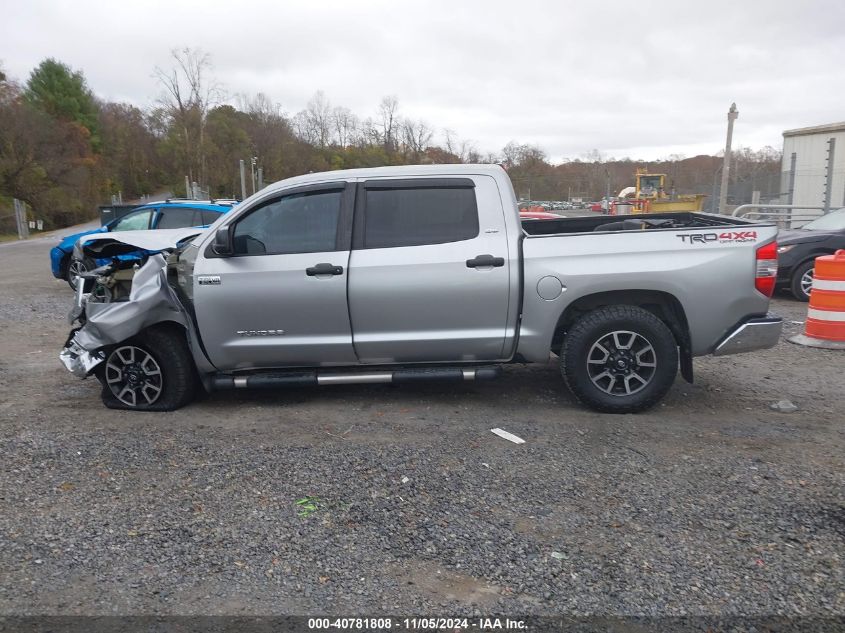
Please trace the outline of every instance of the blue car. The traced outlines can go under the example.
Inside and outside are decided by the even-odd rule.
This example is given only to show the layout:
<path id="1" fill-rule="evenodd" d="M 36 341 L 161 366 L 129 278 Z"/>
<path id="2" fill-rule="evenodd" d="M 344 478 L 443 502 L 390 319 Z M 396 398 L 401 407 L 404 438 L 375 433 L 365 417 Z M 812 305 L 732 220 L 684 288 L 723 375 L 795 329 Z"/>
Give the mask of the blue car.
<path id="1" fill-rule="evenodd" d="M 51 268 L 54 277 L 64 280 L 74 289 L 76 276 L 83 272 L 108 262 L 110 260 L 77 260 L 72 257 L 74 244 L 81 237 L 90 234 L 134 230 L 167 229 L 208 226 L 233 207 L 232 203 L 188 201 L 164 201 L 143 205 L 120 218 L 118 218 L 95 230 L 82 232 L 64 237 L 60 243 L 50 251 Z M 139 253 L 119 256 L 125 260 L 140 260 L 146 253 Z"/>

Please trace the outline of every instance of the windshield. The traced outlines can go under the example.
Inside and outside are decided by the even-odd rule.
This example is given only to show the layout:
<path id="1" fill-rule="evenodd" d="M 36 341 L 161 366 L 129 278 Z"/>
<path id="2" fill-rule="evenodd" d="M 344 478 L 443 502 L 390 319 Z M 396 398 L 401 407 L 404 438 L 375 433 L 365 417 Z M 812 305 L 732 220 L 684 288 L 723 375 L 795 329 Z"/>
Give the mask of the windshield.
<path id="1" fill-rule="evenodd" d="M 805 230 L 841 230 L 845 229 L 845 207 L 831 212 L 806 224 L 802 228 Z"/>

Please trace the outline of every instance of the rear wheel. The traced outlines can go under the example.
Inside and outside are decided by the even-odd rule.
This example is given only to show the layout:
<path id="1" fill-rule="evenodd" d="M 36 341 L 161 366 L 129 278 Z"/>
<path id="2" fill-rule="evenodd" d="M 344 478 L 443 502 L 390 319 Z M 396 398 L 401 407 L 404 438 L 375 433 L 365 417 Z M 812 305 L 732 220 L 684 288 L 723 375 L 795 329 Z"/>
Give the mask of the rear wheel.
<path id="1" fill-rule="evenodd" d="M 809 297 L 812 286 L 814 267 L 814 259 L 797 266 L 792 275 L 790 286 L 790 290 L 793 296 L 800 301 L 806 302 L 809 301 Z"/>
<path id="2" fill-rule="evenodd" d="M 159 326 L 150 329 L 114 347 L 107 353 L 106 360 L 99 366 L 98 377 L 102 385 L 102 399 L 105 406 L 115 409 L 162 411 L 178 409 L 191 401 L 194 397 L 196 382 L 191 356 L 183 333 L 177 327 Z"/>
<path id="3" fill-rule="evenodd" d="M 566 335 L 561 352 L 561 371 L 568 387 L 579 400 L 598 411 L 614 413 L 633 413 L 650 408 L 666 394 L 674 381 L 678 365 L 677 343 L 667 325 L 650 312 L 636 306 L 610 306 L 592 311 L 577 321 Z"/>

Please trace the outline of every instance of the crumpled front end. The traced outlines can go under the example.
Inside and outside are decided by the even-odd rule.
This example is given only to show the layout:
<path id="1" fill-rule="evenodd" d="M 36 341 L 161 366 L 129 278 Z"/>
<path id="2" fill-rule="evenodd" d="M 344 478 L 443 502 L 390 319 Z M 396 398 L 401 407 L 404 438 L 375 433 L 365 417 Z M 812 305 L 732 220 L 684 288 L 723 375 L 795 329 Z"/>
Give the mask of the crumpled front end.
<path id="1" fill-rule="evenodd" d="M 70 314 L 71 320 L 79 320 L 83 325 L 72 333 L 59 356 L 66 368 L 77 376 L 87 377 L 105 358 L 104 348 L 123 342 L 154 324 L 166 321 L 178 323 L 186 327 L 188 322 L 183 308 L 174 291 L 167 282 L 167 263 L 163 254 L 156 254 L 149 257 L 146 263 L 135 272 L 128 300 L 108 303 L 102 303 L 91 299 L 92 295 L 78 291 L 76 304 Z"/>
<path id="2" fill-rule="evenodd" d="M 105 356 L 102 351 L 90 352 L 81 347 L 73 338 L 74 334 L 60 353 L 59 357 L 65 368 L 79 378 L 84 378 L 88 376 L 96 366 L 105 360 Z"/>

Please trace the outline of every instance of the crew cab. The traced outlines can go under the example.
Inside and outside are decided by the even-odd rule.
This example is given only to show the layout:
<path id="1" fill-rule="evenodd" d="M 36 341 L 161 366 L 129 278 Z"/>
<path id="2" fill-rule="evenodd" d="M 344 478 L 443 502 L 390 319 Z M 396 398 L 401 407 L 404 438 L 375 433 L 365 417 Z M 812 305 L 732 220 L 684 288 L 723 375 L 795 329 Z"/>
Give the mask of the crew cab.
<path id="1" fill-rule="evenodd" d="M 173 410 L 190 402 L 197 389 L 214 390 L 354 383 L 404 382 L 435 379 L 461 381 L 494 378 L 504 363 L 546 363 L 556 353 L 563 378 L 577 399 L 602 412 L 638 412 L 654 405 L 668 392 L 679 370 L 691 382 L 693 356 L 730 354 L 771 347 L 778 342 L 783 321 L 767 312 L 777 272 L 776 226 L 702 213 L 670 213 L 645 216 L 581 217 L 521 222 L 514 192 L 505 170 L 493 165 L 428 165 L 312 173 L 278 182 L 252 196 L 185 244 L 186 233 L 157 232 L 171 256 L 153 255 L 136 271 L 126 300 L 100 303 L 80 289 L 72 318 L 81 320 L 60 355 L 66 367 L 80 376 L 97 375 L 107 407 L 142 410 Z M 80 246 L 102 258 L 132 247 L 132 234 L 93 236 Z M 108 267 L 87 274 L 104 280 L 110 273 Z"/>

